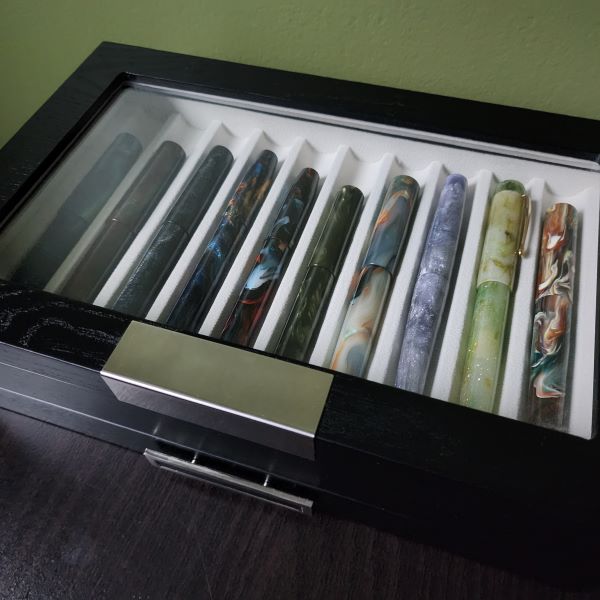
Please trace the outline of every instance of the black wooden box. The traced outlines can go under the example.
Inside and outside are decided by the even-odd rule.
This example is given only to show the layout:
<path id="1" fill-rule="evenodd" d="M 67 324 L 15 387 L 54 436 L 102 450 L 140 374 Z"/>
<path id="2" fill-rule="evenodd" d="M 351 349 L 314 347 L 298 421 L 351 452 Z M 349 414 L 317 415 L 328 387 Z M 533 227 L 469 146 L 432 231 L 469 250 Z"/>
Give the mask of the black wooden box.
<path id="1" fill-rule="evenodd" d="M 102 44 L 0 151 L 0 369 L 0 403 L 2 407 L 139 451 L 154 465 L 202 479 L 302 512 L 325 510 L 446 546 L 465 554 L 554 578 L 582 581 L 593 577 L 600 546 L 600 444 L 595 436 L 597 380 L 597 340 L 598 229 L 600 222 L 600 122 L 373 86 L 106 43 Z M 44 290 L 10 281 L 19 244 L 27 244 L 27 233 L 41 227 L 51 208 L 115 133 L 110 123 L 140 129 L 146 154 L 169 136 L 185 146 L 188 164 L 172 184 L 181 187 L 206 149 L 216 142 L 231 147 L 236 162 L 229 176 L 230 188 L 249 161 L 265 148 L 275 149 L 281 161 L 268 208 L 255 222 L 199 334 L 178 333 L 161 323 L 220 213 L 227 190 L 218 198 L 144 321 L 105 307 L 127 273 L 127 263 L 147 242 L 161 215 L 150 218 L 93 304 L 60 295 L 60 272 Z M 497 415 L 480 412 L 447 401 L 454 395 L 489 196 L 495 180 L 522 179 L 533 202 L 531 251 L 522 263 L 511 314 L 512 327 Z M 542 208 L 560 199 L 575 203 L 581 215 L 574 351 L 571 368 L 571 411 L 566 432 L 544 429 L 518 420 L 526 373 L 531 320 L 531 301 Z M 366 377 L 358 378 L 328 370 L 331 345 L 386 182 L 404 172 L 421 182 L 421 201 Z M 446 173 L 463 172 L 469 181 L 468 206 L 453 283 L 426 397 L 393 388 L 393 368 L 399 353 L 395 332 L 402 322 L 428 224 Z M 364 209 L 309 366 L 275 358 L 272 350 L 318 232 L 319 216 L 339 185 L 356 184 L 366 194 Z M 281 195 L 299 167 L 316 165 L 323 179 L 312 216 L 252 350 L 218 341 L 217 335 L 264 238 Z"/>

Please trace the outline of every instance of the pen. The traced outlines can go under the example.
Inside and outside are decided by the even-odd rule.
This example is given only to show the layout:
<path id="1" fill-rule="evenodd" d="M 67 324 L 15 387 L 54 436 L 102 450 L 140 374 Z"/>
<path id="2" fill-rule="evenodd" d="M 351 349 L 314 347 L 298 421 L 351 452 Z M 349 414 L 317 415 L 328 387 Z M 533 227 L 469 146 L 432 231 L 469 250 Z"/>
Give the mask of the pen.
<path id="1" fill-rule="evenodd" d="M 218 145 L 213 147 L 201 163 L 167 215 L 138 264 L 128 279 L 113 305 L 115 310 L 141 317 L 145 316 L 188 243 L 192 234 L 200 222 L 230 169 L 233 159 L 231 152 L 225 147 Z"/>
<path id="2" fill-rule="evenodd" d="M 429 230 L 412 295 L 410 307 L 405 327 L 397 370 L 396 387 L 419 393 L 423 392 L 435 341 L 446 299 L 459 238 L 464 204 L 466 196 L 467 180 L 461 174 L 451 174 L 446 180 Z"/>
<path id="3" fill-rule="evenodd" d="M 89 302 L 93 301 L 130 244 L 160 200 L 179 170 L 185 159 L 185 153 L 179 145 L 170 141 L 164 141 L 156 151 L 110 215 L 81 259 L 61 289 L 61 294 L 74 299 Z"/>
<path id="4" fill-rule="evenodd" d="M 362 192 L 357 188 L 347 184 L 341 188 L 332 202 L 326 221 L 310 260 L 309 266 L 305 274 L 275 350 L 275 354 L 302 361 L 307 361 L 315 340 L 324 312 L 327 307 L 356 226 L 364 198 Z"/>
<path id="5" fill-rule="evenodd" d="M 229 201 L 226 209 L 192 275 L 167 320 L 167 324 L 174 328 L 186 331 L 198 331 L 224 278 L 259 210 L 272 184 L 278 160 L 276 155 L 268 150 L 264 150 L 255 162 L 246 172 Z"/>
<path id="6" fill-rule="evenodd" d="M 419 184 L 410 176 L 398 176 L 391 182 L 373 230 L 366 256 L 363 262 L 358 281 L 344 319 L 331 364 L 331 369 L 358 376 L 363 375 L 370 356 L 371 348 L 376 335 L 391 283 L 401 259 L 401 253 L 411 217 L 419 191 Z"/>
<path id="7" fill-rule="evenodd" d="M 504 341 L 510 299 L 519 257 L 523 252 L 530 214 L 530 201 L 522 184 L 517 181 L 508 180 L 500 183 L 492 200 L 477 279 L 476 295 L 466 353 L 462 384 L 459 400 L 460 404 L 487 411 L 493 411 L 503 353 Z"/>
<path id="8" fill-rule="evenodd" d="M 313 204 L 319 180 L 319 174 L 313 169 L 305 167 L 291 187 L 283 203 L 268 237 L 256 259 L 255 264 L 227 321 L 221 336 L 223 340 L 244 345 L 248 345 L 253 342 L 291 257 Z"/>
<path id="9" fill-rule="evenodd" d="M 12 282 L 23 283 L 42 289 L 49 281 L 132 167 L 142 151 L 142 145 L 136 137 L 129 133 L 119 133 L 110 145 L 81 180 L 67 198 L 54 218 L 20 263 L 11 277 Z"/>
<path id="10" fill-rule="evenodd" d="M 525 416 L 528 421 L 543 426 L 561 429 L 565 427 L 568 407 L 566 391 L 571 332 L 571 320 L 573 303 L 578 217 L 576 209 L 568 203 L 556 203 L 547 211 L 543 223 L 534 304 L 534 314 L 530 361 L 530 379 L 529 400 Z"/>

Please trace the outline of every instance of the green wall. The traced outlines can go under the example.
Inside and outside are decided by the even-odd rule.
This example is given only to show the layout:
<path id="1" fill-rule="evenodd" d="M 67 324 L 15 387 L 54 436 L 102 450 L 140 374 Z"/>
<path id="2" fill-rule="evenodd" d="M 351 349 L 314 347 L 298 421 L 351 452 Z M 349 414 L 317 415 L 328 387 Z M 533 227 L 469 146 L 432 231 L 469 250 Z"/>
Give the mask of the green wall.
<path id="1" fill-rule="evenodd" d="M 307 0 L 295 3 L 273 0 L 103 0 L 0 0 L 0 146 L 6 141 L 102 39 L 279 68 L 590 117 L 600 119 L 600 3 L 596 0 L 467 1 L 419 0 Z"/>

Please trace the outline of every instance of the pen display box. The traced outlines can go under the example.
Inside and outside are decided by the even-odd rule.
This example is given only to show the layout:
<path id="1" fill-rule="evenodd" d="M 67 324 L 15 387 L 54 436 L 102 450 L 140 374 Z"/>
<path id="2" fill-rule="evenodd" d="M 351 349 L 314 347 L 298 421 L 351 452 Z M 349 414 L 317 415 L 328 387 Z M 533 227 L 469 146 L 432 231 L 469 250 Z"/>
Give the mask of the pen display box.
<path id="1" fill-rule="evenodd" d="M 582 571 L 596 538 L 598 486 L 590 470 L 599 464 L 595 428 L 598 256 L 600 192 L 596 122 L 423 95 L 106 44 L 99 48 L 1 152 L 3 228 L 0 234 L 2 406 L 144 451 L 151 463 L 307 512 L 313 505 L 409 532 L 479 555 L 547 569 L 547 539 L 559 538 L 563 549 L 579 548 L 572 570 Z M 478 273 L 494 189 L 503 180 L 521 181 L 532 209 L 513 285 L 493 415 L 457 405 L 474 307 Z M 577 209 L 576 275 L 573 284 L 565 418 L 559 432 L 521 422 L 528 399 L 534 300 L 543 214 L 557 201 Z M 419 190 L 364 372 L 356 378 L 330 370 L 335 346 L 389 186 L 400 174 L 416 180 Z M 422 396 L 394 387 L 400 351 L 420 262 L 445 181 L 453 173 L 466 177 L 466 193 L 456 253 Z M 274 358 L 283 330 L 338 193 L 345 185 L 360 189 L 364 197 L 307 358 L 300 363 Z M 218 341 L 294 182 L 306 167 L 319 174 L 314 199 L 254 337 L 246 349 Z M 265 150 L 273 153 L 277 163 L 261 203 L 245 230 L 202 319 L 194 328 L 176 332 L 168 321 L 246 173 Z M 188 227 L 178 220 L 178 251 L 139 314 L 118 310 L 118 298 L 176 205 L 215 146 L 228 149 L 231 158 L 197 221 Z M 98 276 L 82 266 L 108 230 L 102 251 L 107 268 Z M 42 242 L 48 244 L 39 260 L 50 266 L 21 268 Z M 497 541 L 491 551 L 481 528 Z M 70 98 L 77 107 L 68 114 L 63 110 Z"/>

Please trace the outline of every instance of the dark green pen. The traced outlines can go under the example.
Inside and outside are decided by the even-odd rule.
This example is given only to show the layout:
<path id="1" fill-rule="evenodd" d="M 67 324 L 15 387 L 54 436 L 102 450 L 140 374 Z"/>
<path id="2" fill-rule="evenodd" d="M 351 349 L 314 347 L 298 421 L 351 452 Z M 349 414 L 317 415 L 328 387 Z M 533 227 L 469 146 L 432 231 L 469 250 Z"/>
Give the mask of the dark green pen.
<path id="1" fill-rule="evenodd" d="M 311 258 L 309 265 L 274 353 L 281 356 L 302 361 L 308 360 L 318 331 L 355 229 L 364 199 L 362 192 L 349 184 L 340 189 L 332 204 L 323 229 Z"/>

